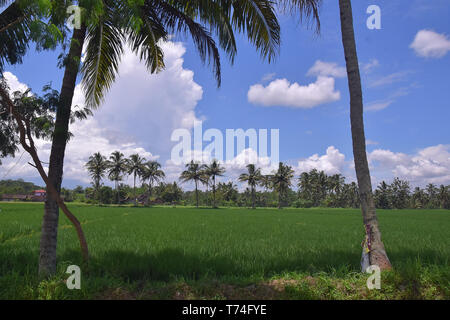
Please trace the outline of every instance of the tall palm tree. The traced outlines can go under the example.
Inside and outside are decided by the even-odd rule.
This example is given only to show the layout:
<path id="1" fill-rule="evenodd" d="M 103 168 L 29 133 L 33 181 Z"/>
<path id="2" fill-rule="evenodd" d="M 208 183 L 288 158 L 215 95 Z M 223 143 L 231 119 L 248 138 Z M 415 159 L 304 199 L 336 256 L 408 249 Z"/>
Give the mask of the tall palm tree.
<path id="1" fill-rule="evenodd" d="M 120 58 L 123 53 L 123 44 L 127 41 L 133 52 L 139 55 L 151 73 L 164 69 L 163 53 L 160 46 L 160 41 L 167 41 L 171 34 L 190 34 L 203 62 L 208 61 L 212 66 L 218 85 L 220 85 L 221 73 L 219 51 L 210 33 L 216 34 L 219 40 L 219 45 L 233 62 L 237 51 L 234 30 L 246 34 L 248 39 L 260 52 L 262 57 L 271 61 L 277 53 L 280 40 L 279 27 L 271 0 L 223 1 L 159 0 L 125 1 L 96 0 L 78 2 L 83 9 L 81 28 L 73 31 L 68 54 L 65 60 L 65 68 L 59 106 L 57 111 L 49 165 L 49 179 L 58 191 L 62 183 L 64 158 L 68 134 L 70 111 L 80 64 L 83 45 L 88 43 L 82 69 L 82 82 L 87 105 L 94 107 L 99 106 L 106 92 L 114 81 L 117 73 Z M 56 202 L 49 198 L 46 202 L 41 237 L 40 274 L 47 275 L 56 273 L 56 245 L 59 209 Z"/>
<path id="2" fill-rule="evenodd" d="M 272 176 L 270 175 L 261 175 L 260 181 L 259 182 L 260 186 L 264 188 L 264 192 L 266 193 L 265 198 L 265 205 L 267 205 L 268 200 L 267 193 L 269 189 L 272 189 Z"/>
<path id="3" fill-rule="evenodd" d="M 104 177 L 107 169 L 108 169 L 108 163 L 105 156 L 100 154 L 102 153 L 98 152 L 91 156 L 90 156 L 88 161 L 85 165 L 93 181 L 92 185 L 93 185 L 95 192 L 95 197 L 98 198 L 98 193 L 101 186 L 101 181 Z"/>
<path id="4" fill-rule="evenodd" d="M 278 170 L 272 175 L 272 184 L 273 188 L 277 191 L 278 195 L 278 209 L 281 209 L 282 205 L 282 198 L 286 195 L 288 190 L 291 185 L 291 181 L 294 176 L 294 172 L 291 167 L 280 162 Z"/>
<path id="5" fill-rule="evenodd" d="M 438 198 L 440 206 L 440 208 L 445 209 L 449 209 L 450 191 L 450 186 L 448 186 L 440 185 L 438 192 Z"/>
<path id="6" fill-rule="evenodd" d="M 137 205 L 136 186 L 136 178 L 142 176 L 144 172 L 144 163 L 146 159 L 138 154 L 132 154 L 128 160 L 127 158 L 127 172 L 129 175 L 133 175 L 133 191 L 134 203 L 135 207 Z"/>
<path id="7" fill-rule="evenodd" d="M 148 205 L 150 204 L 150 198 L 152 194 L 152 192 L 153 184 L 158 182 L 165 178 L 165 174 L 163 170 L 161 170 L 161 164 L 156 161 L 150 161 L 146 163 L 145 163 L 143 168 L 142 177 L 141 177 L 143 182 L 148 181 L 147 206 Z"/>
<path id="8" fill-rule="evenodd" d="M 205 165 L 203 165 L 203 169 L 201 172 L 201 177 L 200 182 L 205 186 L 206 190 L 205 189 L 206 199 L 206 205 L 210 205 L 209 190 L 211 179 L 211 178 L 208 174 L 205 169 Z"/>
<path id="9" fill-rule="evenodd" d="M 247 182 L 250 187 L 251 191 L 252 203 L 252 208 L 255 209 L 255 190 L 256 186 L 261 179 L 261 170 L 256 168 L 254 164 L 249 164 L 245 167 L 247 167 L 248 173 L 244 173 L 239 176 L 239 181 L 243 182 Z"/>
<path id="10" fill-rule="evenodd" d="M 212 182 L 213 196 L 213 208 L 217 208 L 216 205 L 216 177 L 218 177 L 222 176 L 225 172 L 225 168 L 221 167 L 220 163 L 215 159 L 214 159 L 211 164 L 207 165 L 205 165 L 205 170 L 204 168 L 205 173 L 209 178 Z"/>
<path id="11" fill-rule="evenodd" d="M 196 202 L 196 206 L 198 209 L 199 205 L 198 184 L 198 183 L 202 181 L 202 176 L 203 178 L 204 173 L 203 171 L 205 166 L 191 160 L 191 162 L 185 165 L 186 169 L 186 170 L 181 173 L 180 178 L 181 181 L 184 182 L 194 181 L 195 186 Z"/>
<path id="12" fill-rule="evenodd" d="M 359 190 L 363 220 L 369 242 L 369 261 L 371 265 L 377 265 L 382 269 L 391 269 L 391 264 L 386 253 L 384 245 L 381 239 L 381 234 L 378 223 L 372 191 L 371 180 L 366 151 L 366 142 L 364 130 L 363 111 L 363 101 L 360 74 L 356 46 L 353 23 L 352 9 L 350 0 L 339 0 L 342 39 L 344 50 L 346 63 L 350 97 L 350 114 L 354 161 Z"/>
<path id="13" fill-rule="evenodd" d="M 119 151 L 114 151 L 111 155 L 108 162 L 108 178 L 115 183 L 116 198 L 116 202 L 120 205 L 120 195 L 119 184 L 121 180 L 122 182 L 123 177 L 123 173 L 125 173 L 127 169 L 127 162 L 124 154 Z"/>

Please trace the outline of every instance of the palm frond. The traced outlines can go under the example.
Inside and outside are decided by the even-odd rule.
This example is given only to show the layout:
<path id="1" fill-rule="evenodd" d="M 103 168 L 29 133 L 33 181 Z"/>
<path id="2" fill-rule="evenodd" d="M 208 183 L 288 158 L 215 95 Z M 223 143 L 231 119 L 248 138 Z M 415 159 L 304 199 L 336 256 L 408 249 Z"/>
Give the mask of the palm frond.
<path id="1" fill-rule="evenodd" d="M 320 32 L 321 25 L 319 15 L 319 11 L 322 0 L 279 0 L 279 2 L 281 9 L 292 14 L 299 14 L 300 20 L 301 22 L 305 17 L 308 21 L 308 23 L 313 23 L 316 27 L 316 32 Z"/>
<path id="2" fill-rule="evenodd" d="M 128 36 L 128 42 L 133 52 L 135 52 L 146 65 L 150 73 L 159 72 L 164 69 L 164 53 L 159 45 L 160 41 L 165 41 L 168 39 L 168 35 L 155 10 L 154 6 L 144 2 L 145 5 L 128 8 L 134 12 L 130 12 L 128 21 L 125 29 Z"/>
<path id="3" fill-rule="evenodd" d="M 246 32 L 249 39 L 260 52 L 263 58 L 267 58 L 269 62 L 274 59 L 278 52 L 280 41 L 280 27 L 273 9 L 274 2 L 267 0 L 234 0 L 236 1 L 231 1 L 233 9 L 232 20 L 233 25 L 241 32 Z"/>
<path id="4" fill-rule="evenodd" d="M 175 1 L 170 1 L 176 8 L 192 18 L 197 19 L 203 24 L 209 26 L 210 31 L 218 37 L 220 48 L 225 51 L 232 64 L 237 52 L 237 47 L 233 27 L 231 20 L 232 7 L 230 1 L 204 0 L 177 0 Z"/>
<path id="5" fill-rule="evenodd" d="M 161 21 L 166 27 L 169 33 L 178 32 L 186 34 L 189 32 L 196 47 L 200 57 L 203 63 L 208 62 L 212 67 L 218 86 L 221 84 L 221 64 L 219 51 L 213 38 L 208 30 L 200 24 L 195 21 L 193 17 L 188 14 L 189 7 L 182 10 L 172 1 L 167 1 L 157 0 L 153 2 L 159 6 L 160 10 Z"/>
<path id="6" fill-rule="evenodd" d="M 99 19 L 98 23 L 90 25 L 87 30 L 87 40 L 88 44 L 83 65 L 81 70 L 83 75 L 82 84 L 86 99 L 86 105 L 91 108 L 98 107 L 103 100 L 105 94 L 109 89 L 114 81 L 115 81 L 121 56 L 123 53 L 123 46 L 124 38 L 122 33 L 115 23 L 113 10 L 107 5 L 105 5 L 105 12 Z"/>

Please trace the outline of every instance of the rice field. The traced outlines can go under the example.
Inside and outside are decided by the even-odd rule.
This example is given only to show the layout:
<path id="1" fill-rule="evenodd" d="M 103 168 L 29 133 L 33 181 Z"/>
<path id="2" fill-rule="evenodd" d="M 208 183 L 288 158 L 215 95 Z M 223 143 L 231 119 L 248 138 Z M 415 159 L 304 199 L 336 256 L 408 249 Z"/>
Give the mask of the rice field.
<path id="1" fill-rule="evenodd" d="M 361 242 L 364 232 L 359 210 L 319 208 L 307 209 L 268 209 L 222 208 L 218 209 L 179 207 L 107 207 L 72 204 L 69 207 L 82 223 L 89 246 L 91 259 L 88 266 L 83 266 L 75 230 L 64 216 L 60 217 L 58 240 L 58 274 L 50 280 L 39 282 L 37 278 L 40 230 L 44 205 L 36 203 L 0 203 L 0 299 L 237 299 L 411 299 L 449 299 L 450 214 L 449 210 L 379 210 L 378 214 L 384 242 L 395 271 L 383 274 L 382 290 L 369 290 L 364 286 L 368 276 L 360 273 Z M 68 290 L 64 281 L 68 276 L 64 271 L 71 264 L 82 266 L 82 290 Z"/>

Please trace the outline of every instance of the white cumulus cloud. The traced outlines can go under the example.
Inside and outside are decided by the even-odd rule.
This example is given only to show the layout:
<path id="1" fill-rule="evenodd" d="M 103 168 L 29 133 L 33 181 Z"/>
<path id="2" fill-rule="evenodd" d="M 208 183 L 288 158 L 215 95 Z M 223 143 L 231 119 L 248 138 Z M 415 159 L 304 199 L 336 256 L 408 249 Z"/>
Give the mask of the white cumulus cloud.
<path id="1" fill-rule="evenodd" d="M 322 104 L 336 101 L 340 99 L 340 92 L 335 89 L 335 78 L 346 77 L 346 69 L 334 63 L 317 60 L 313 66 L 308 71 L 307 76 L 316 76 L 317 78 L 315 82 L 303 85 L 296 82 L 292 83 L 288 80 L 284 78 L 272 80 L 267 86 L 261 84 L 257 84 L 250 86 L 247 96 L 250 103 L 267 107 L 272 106 L 276 106 L 300 108 L 312 108 Z M 270 74 L 273 78 L 275 74 Z M 272 78 L 265 78 L 267 80 Z"/>
<path id="2" fill-rule="evenodd" d="M 84 166 L 90 155 L 96 152 L 100 152 L 106 156 L 117 149 L 127 156 L 136 152 L 150 160 L 158 159 L 158 155 L 169 153 L 172 146 L 170 137 L 173 130 L 179 128 L 191 129 L 196 118 L 195 108 L 203 93 L 202 87 L 195 82 L 193 71 L 185 69 L 183 65 L 183 56 L 186 50 L 182 43 L 174 42 L 169 42 L 162 45 L 165 55 L 166 70 L 158 74 L 149 74 L 144 64 L 130 51 L 126 51 L 119 68 L 119 75 L 107 95 L 104 103 L 99 109 L 94 111 L 94 117 L 72 124 L 69 130 L 75 135 L 68 143 L 65 157 L 64 178 L 83 183 L 89 183 L 89 178 Z M 19 162 L 17 158 L 9 158 L 2 160 L 3 164 L 0 168 L 0 177 L 8 172 L 8 178 L 22 178 L 26 179 L 39 178 L 35 169 L 26 164 L 29 158 L 26 153 Z M 48 162 L 51 146 L 49 141 L 36 141 L 41 161 Z M 11 89 L 27 90 L 27 86 L 19 81 L 16 76 L 11 73 L 5 72 Z M 85 103 L 80 85 L 76 86 L 73 104 L 81 106 Z"/>
<path id="3" fill-rule="evenodd" d="M 308 172 L 313 169 L 316 169 L 320 171 L 323 171 L 328 174 L 335 174 L 339 173 L 343 174 L 346 167 L 348 167 L 347 163 L 345 159 L 345 155 L 341 153 L 338 149 L 333 146 L 329 146 L 326 151 L 326 154 L 319 156 L 317 153 L 305 159 L 299 160 L 297 165 L 296 170 L 299 174 L 303 172 Z"/>
<path id="4" fill-rule="evenodd" d="M 347 75 L 345 67 L 341 67 L 336 63 L 326 62 L 320 61 L 322 60 L 317 60 L 314 65 L 310 68 L 307 74 L 309 76 L 329 76 L 338 78 L 345 77 Z"/>
<path id="5" fill-rule="evenodd" d="M 286 79 L 278 79 L 271 82 L 265 87 L 260 84 L 252 85 L 248 92 L 248 101 L 251 103 L 264 106 L 280 106 L 300 108 L 312 108 L 322 104 L 336 101 L 340 99 L 340 92 L 335 90 L 335 78 L 319 76 L 315 82 L 304 86 L 297 83 L 291 83 Z"/>
<path id="6" fill-rule="evenodd" d="M 450 145 L 444 145 L 440 144 L 435 146 L 431 146 L 420 150 L 414 154 L 397 153 L 389 150 L 377 149 L 368 154 L 369 161 L 371 162 L 375 170 L 380 170 L 389 171 L 392 177 L 400 177 L 408 180 L 414 185 L 424 185 L 428 183 L 445 184 L 450 184 Z"/>
<path id="7" fill-rule="evenodd" d="M 450 50 L 450 41 L 446 35 L 437 33 L 431 30 L 424 29 L 419 31 L 416 35 L 414 40 L 410 46 L 416 53 L 419 57 L 434 58 L 440 58 L 446 55 Z"/>

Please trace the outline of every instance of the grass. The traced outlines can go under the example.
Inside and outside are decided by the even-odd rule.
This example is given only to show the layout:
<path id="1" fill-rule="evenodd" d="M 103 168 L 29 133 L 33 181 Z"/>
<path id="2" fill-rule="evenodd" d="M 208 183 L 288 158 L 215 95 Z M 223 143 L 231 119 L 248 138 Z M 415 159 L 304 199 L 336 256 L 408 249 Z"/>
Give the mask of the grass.
<path id="1" fill-rule="evenodd" d="M 318 208 L 310 209 L 259 209 L 255 210 L 238 208 L 223 209 L 154 207 L 150 208 L 89 206 L 73 203 L 70 207 L 82 223 L 89 246 L 91 258 L 89 267 L 82 266 L 82 290 L 67 290 L 64 280 L 69 276 L 64 272 L 69 264 L 82 265 L 79 246 L 74 229 L 65 217 L 61 216 L 58 237 L 58 275 L 47 281 L 39 282 L 37 276 L 40 230 L 44 205 L 33 203 L 0 203 L 0 299 L 265 299 L 449 299 L 450 214 L 448 210 L 379 210 L 378 214 L 384 242 L 394 268 L 393 272 L 382 273 L 382 290 L 368 290 L 365 285 L 368 275 L 359 273 L 360 245 L 364 233 L 359 210 Z"/>

